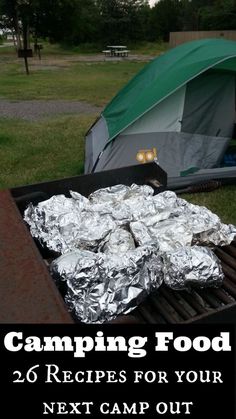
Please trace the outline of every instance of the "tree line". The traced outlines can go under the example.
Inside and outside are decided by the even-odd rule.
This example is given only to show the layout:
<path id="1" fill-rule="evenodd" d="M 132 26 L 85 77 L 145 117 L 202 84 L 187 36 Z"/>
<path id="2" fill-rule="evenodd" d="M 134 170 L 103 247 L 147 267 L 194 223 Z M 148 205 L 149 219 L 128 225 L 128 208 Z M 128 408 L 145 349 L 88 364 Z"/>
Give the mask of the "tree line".
<path id="1" fill-rule="evenodd" d="M 37 43 L 37 38 L 46 38 L 53 42 L 75 45 L 83 43 L 93 43 L 102 45 L 115 42 L 121 43 L 147 41 L 168 40 L 170 31 L 236 29 L 236 0 L 159 0 L 151 9 L 148 0 L 0 0 L 0 28 L 10 30 L 14 33 L 18 46 L 21 47 L 22 38 L 34 37 Z"/>

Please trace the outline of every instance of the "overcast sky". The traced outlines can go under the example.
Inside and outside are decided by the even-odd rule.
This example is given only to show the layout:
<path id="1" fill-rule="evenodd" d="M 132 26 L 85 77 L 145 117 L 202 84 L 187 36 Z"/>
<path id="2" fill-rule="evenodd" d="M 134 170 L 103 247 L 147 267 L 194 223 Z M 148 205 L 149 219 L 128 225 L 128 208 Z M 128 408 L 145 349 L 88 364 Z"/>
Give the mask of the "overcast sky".
<path id="1" fill-rule="evenodd" d="M 153 6 L 156 2 L 158 0 L 149 0 L 150 5 Z"/>

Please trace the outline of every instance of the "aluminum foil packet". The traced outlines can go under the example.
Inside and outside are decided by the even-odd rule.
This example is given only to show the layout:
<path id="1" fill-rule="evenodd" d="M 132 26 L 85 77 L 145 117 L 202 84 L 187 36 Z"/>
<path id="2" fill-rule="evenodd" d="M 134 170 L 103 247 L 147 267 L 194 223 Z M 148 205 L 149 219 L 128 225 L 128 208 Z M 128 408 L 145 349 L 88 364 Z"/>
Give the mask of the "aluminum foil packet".
<path id="1" fill-rule="evenodd" d="M 197 246 L 183 248 L 164 256 L 164 281 L 166 285 L 174 290 L 179 290 L 190 289 L 193 287 L 218 287 L 222 284 L 224 277 L 220 261 L 214 253 L 209 248 Z"/>
<path id="2" fill-rule="evenodd" d="M 186 222 L 186 219 L 182 217 L 172 219 L 167 217 L 169 213 L 165 212 L 162 215 L 163 220 L 161 220 L 159 216 L 150 217 L 144 220 L 130 223 L 130 228 L 135 239 L 139 245 L 143 245 L 152 242 L 157 243 L 160 251 L 165 252 L 171 252 L 179 248 L 191 245 L 192 241 L 193 235 Z"/>
<path id="3" fill-rule="evenodd" d="M 101 323 L 110 321 L 116 317 L 121 313 L 127 314 L 137 306 L 152 291 L 158 289 L 163 280 L 163 269 L 162 258 L 156 254 L 156 248 L 152 246 L 144 246 L 128 251 L 120 257 L 119 255 L 98 253 L 78 250 L 65 254 L 52 262 L 51 267 L 51 273 L 57 280 L 66 281 L 68 289 L 65 300 L 69 308 L 74 314 L 78 320 L 87 323 Z"/>
<path id="4" fill-rule="evenodd" d="M 130 222 L 130 228 L 132 233 L 139 246 L 151 242 L 156 242 L 161 251 L 167 252 L 175 250 L 181 247 L 189 246 L 197 244 L 211 247 L 229 245 L 236 236 L 236 227 L 232 225 L 228 225 L 221 223 L 220 218 L 205 207 L 191 204 L 184 200 L 177 197 L 175 193 L 170 191 L 166 191 L 154 197 L 156 213 L 153 215 L 149 213 L 144 217 L 137 217 L 138 221 Z"/>
<path id="5" fill-rule="evenodd" d="M 117 224 L 111 215 L 107 214 L 101 214 L 97 212 L 89 212 L 90 206 L 88 199 L 77 193 L 71 192 L 71 198 L 68 198 L 63 195 L 54 196 L 46 201 L 40 202 L 37 206 L 29 205 L 24 214 L 24 219 L 29 225 L 32 236 L 36 238 L 49 249 L 59 253 L 63 253 L 71 250 L 77 248 L 92 250 L 96 250 L 101 242 L 111 231 L 115 229 Z"/>
<path id="6" fill-rule="evenodd" d="M 135 243 L 133 238 L 130 232 L 123 228 L 118 227 L 118 228 L 110 233 L 101 244 L 101 245 L 99 249 L 102 253 L 118 255 L 121 255 L 131 250 L 135 249 Z"/>
<path id="7" fill-rule="evenodd" d="M 122 184 L 118 184 L 110 187 L 100 189 L 96 191 L 89 195 L 89 201 L 94 204 L 105 203 L 103 202 L 116 203 L 128 199 L 132 197 L 143 196 L 147 197 L 148 196 L 152 196 L 154 192 L 153 188 L 147 185 L 140 185 L 132 184 L 130 187 Z"/>
<path id="8" fill-rule="evenodd" d="M 233 240 L 236 236 L 236 227 L 232 225 L 227 225 L 223 224 L 218 216 L 208 209 L 206 207 L 192 204 L 180 198 L 177 198 L 179 207 L 179 210 L 182 210 L 182 216 L 186 218 L 186 222 L 190 231 L 192 232 L 193 236 L 192 245 L 196 244 L 201 245 L 213 247 L 218 246 L 229 245 Z"/>
<path id="9" fill-rule="evenodd" d="M 158 210 L 155 204 L 154 197 L 150 196 L 144 197 L 146 196 L 134 196 L 115 204 L 112 209 L 112 216 L 118 223 L 122 224 L 127 223 L 141 219 L 145 217 L 153 216 L 157 214 Z"/>
<path id="10" fill-rule="evenodd" d="M 36 238 L 49 249 L 59 253 L 64 253 L 75 248 L 97 251 L 101 243 L 108 234 L 119 226 L 126 226 L 132 218 L 132 211 L 137 205 L 137 200 L 140 201 L 139 208 L 143 208 L 143 202 L 146 198 L 150 198 L 154 192 L 152 188 L 146 185 L 138 185 L 134 184 L 130 187 L 123 185 L 116 185 L 116 186 L 99 190 L 90 195 L 88 199 L 76 192 L 70 191 L 71 198 L 60 195 L 55 196 L 34 206 L 31 203 L 24 213 L 24 219 L 29 225 L 32 236 Z"/>
<path id="11" fill-rule="evenodd" d="M 236 230 L 235 226 L 222 224 L 219 217 L 206 208 L 191 204 L 180 198 L 173 191 L 166 191 L 154 196 L 152 187 L 132 184 L 132 186 L 118 185 L 96 191 L 87 198 L 76 192 L 70 191 L 70 198 L 63 195 L 55 196 L 34 206 L 30 205 L 25 212 L 25 220 L 29 225 L 32 236 L 36 238 L 48 248 L 63 255 L 51 263 L 51 272 L 57 282 L 66 284 L 67 290 L 65 300 L 73 313 L 81 322 L 96 323 L 110 321 L 121 313 L 127 313 L 137 306 L 148 294 L 160 286 L 164 278 L 167 285 L 176 290 L 188 289 L 194 286 L 220 286 L 223 279 L 222 269 L 217 258 L 207 246 L 227 245 L 236 237 Z"/>
<path id="12" fill-rule="evenodd" d="M 195 244 L 213 246 L 230 244 L 236 234 L 236 229 L 233 225 L 228 226 L 221 223 L 219 217 L 206 208 L 191 204 L 184 200 L 177 197 L 174 192 L 168 190 L 153 197 L 153 189 L 146 185 L 140 186 L 134 184 L 130 187 L 121 185 L 101 189 L 90 195 L 88 199 L 77 193 L 71 191 L 71 198 L 67 198 L 63 195 L 54 196 L 48 200 L 41 202 L 36 206 L 30 205 L 25 212 L 24 220 L 29 224 L 32 236 L 38 239 L 50 249 L 60 253 L 66 252 L 76 248 L 98 251 L 102 241 L 113 231 L 118 227 L 130 228 L 132 234 L 137 244 L 142 245 L 151 241 L 156 242 L 162 251 L 169 251 L 188 245 Z"/>
<path id="13" fill-rule="evenodd" d="M 91 194 L 89 198 L 91 204 L 90 211 L 94 212 L 98 212 L 101 214 L 107 214 L 111 215 L 118 225 L 122 226 L 127 225 L 130 221 L 135 220 L 143 216 L 150 214 L 155 214 L 156 210 L 153 199 L 154 189 L 147 185 L 139 185 L 133 184 L 129 187 L 124 185 L 116 185 L 112 187 L 100 189 Z"/>
<path id="14" fill-rule="evenodd" d="M 67 223 L 72 230 L 75 227 L 80 223 L 81 205 L 81 201 L 78 201 L 78 206 L 73 199 L 67 198 L 63 195 L 58 195 L 41 202 L 35 206 L 31 204 L 29 205 L 24 214 L 24 219 L 30 227 L 30 231 L 33 237 L 37 238 L 42 244 L 46 244 L 49 249 L 61 253 L 66 246 L 65 240 L 60 231 L 61 225 L 63 229 Z"/>
<path id="15" fill-rule="evenodd" d="M 193 242 L 197 244 L 204 245 L 206 245 L 212 248 L 216 246 L 224 246 L 228 245 L 235 239 L 236 235 L 236 228 L 235 226 L 231 224 L 227 225 L 220 222 L 217 229 L 217 225 L 207 230 L 194 235 L 194 239 Z"/>
<path id="16" fill-rule="evenodd" d="M 193 236 L 192 241 L 192 245 L 196 244 L 200 245 L 215 246 L 221 246 L 230 244 L 236 236 L 236 226 L 223 224 L 218 216 L 208 209 L 206 207 L 192 204 L 183 199 L 178 197 L 173 191 L 166 191 L 153 197 L 155 201 L 155 205 L 164 210 L 169 212 L 169 219 L 175 220 L 179 217 L 184 221 L 189 232 L 191 232 Z M 147 224 L 147 221 L 143 221 Z"/>

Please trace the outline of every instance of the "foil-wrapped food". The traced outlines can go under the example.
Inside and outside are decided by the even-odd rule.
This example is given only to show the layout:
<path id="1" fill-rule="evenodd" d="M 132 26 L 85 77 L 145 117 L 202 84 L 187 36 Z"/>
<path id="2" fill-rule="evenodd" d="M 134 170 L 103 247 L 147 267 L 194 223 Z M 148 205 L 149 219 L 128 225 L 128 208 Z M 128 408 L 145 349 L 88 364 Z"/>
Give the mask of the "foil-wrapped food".
<path id="1" fill-rule="evenodd" d="M 122 255 L 130 250 L 136 249 L 135 248 L 135 243 L 131 233 L 124 228 L 117 227 L 117 228 L 108 235 L 102 243 L 99 250 L 100 251 L 107 254 L 113 254 L 117 256 L 118 255 L 122 257 Z"/>
<path id="2" fill-rule="evenodd" d="M 160 251 L 165 252 L 170 252 L 179 248 L 187 246 L 191 246 L 193 236 L 191 231 L 186 223 L 185 218 L 180 217 L 172 219 L 171 218 L 160 221 L 155 218 L 159 218 L 155 216 L 148 218 L 146 221 L 145 219 L 131 223 L 130 226 L 132 232 L 135 238 L 139 245 L 143 245 L 150 242 L 155 242 L 158 244 Z"/>
<path id="3" fill-rule="evenodd" d="M 224 277 L 220 261 L 210 248 L 199 246 L 193 246 L 191 247 L 186 247 L 165 255 L 164 272 L 164 281 L 167 286 L 175 290 L 179 290 L 190 289 L 194 286 L 201 288 L 206 287 L 218 287 L 222 284 Z"/>
<path id="4" fill-rule="evenodd" d="M 89 199 L 91 203 L 96 204 L 107 202 L 110 203 L 115 203 L 123 201 L 127 199 L 140 196 L 145 197 L 152 196 L 154 192 L 152 187 L 145 185 L 139 185 L 133 184 L 129 187 L 130 186 L 122 185 L 118 184 L 110 187 L 100 189 L 90 194 Z"/>
<path id="5" fill-rule="evenodd" d="M 209 247 L 230 244 L 236 235 L 235 226 L 222 224 L 219 217 L 206 208 L 191 204 L 180 198 L 173 191 L 166 191 L 154 196 L 151 186 L 134 184 L 130 186 L 117 185 L 95 191 L 87 198 L 76 192 L 70 191 L 70 198 L 63 195 L 55 196 L 34 206 L 31 203 L 25 212 L 24 218 L 30 227 L 31 234 L 49 249 L 57 252 L 62 255 L 51 263 L 51 273 L 57 281 L 65 283 L 67 290 L 65 300 L 74 314 L 80 321 L 92 323 L 109 321 L 121 313 L 127 313 L 138 305 L 147 294 L 159 288 L 163 280 L 169 287 L 179 290 L 197 286 L 220 286 L 223 276 L 219 261 Z"/>
<path id="6" fill-rule="evenodd" d="M 121 313 L 127 314 L 133 309 L 152 291 L 158 289 L 163 280 L 163 269 L 162 258 L 155 253 L 155 247 L 149 246 L 143 246 L 126 252 L 121 255 L 112 253 L 108 254 L 76 250 L 74 252 L 66 253 L 51 263 L 51 271 L 53 276 L 67 282 L 67 293 L 65 297 L 65 301 L 70 309 L 79 320 L 88 323 L 97 323 L 109 321 Z"/>

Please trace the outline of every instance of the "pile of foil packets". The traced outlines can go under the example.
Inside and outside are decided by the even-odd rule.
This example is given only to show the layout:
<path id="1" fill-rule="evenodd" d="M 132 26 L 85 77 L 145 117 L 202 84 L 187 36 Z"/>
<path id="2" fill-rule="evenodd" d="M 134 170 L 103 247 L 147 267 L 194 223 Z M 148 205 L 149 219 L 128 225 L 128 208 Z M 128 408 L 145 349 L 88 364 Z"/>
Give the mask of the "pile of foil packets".
<path id="1" fill-rule="evenodd" d="M 66 285 L 65 301 L 69 309 L 78 320 L 87 323 L 100 323 L 110 321 L 122 313 L 127 314 L 143 301 L 146 296 L 159 288 L 162 283 L 175 290 L 191 289 L 191 287 L 220 286 L 223 280 L 223 274 L 220 262 L 212 251 L 213 247 L 230 244 L 236 235 L 236 227 L 221 223 L 220 218 L 205 207 L 194 205 L 180 198 L 173 191 L 166 191 L 156 195 L 150 186 L 133 184 L 133 186 L 117 185 L 95 191 L 87 198 L 76 192 L 70 192 L 70 198 L 61 195 L 57 195 L 34 206 L 30 204 L 25 212 L 24 218 L 30 227 L 31 234 L 45 247 L 60 254 L 51 264 L 50 270 L 57 283 Z"/>

